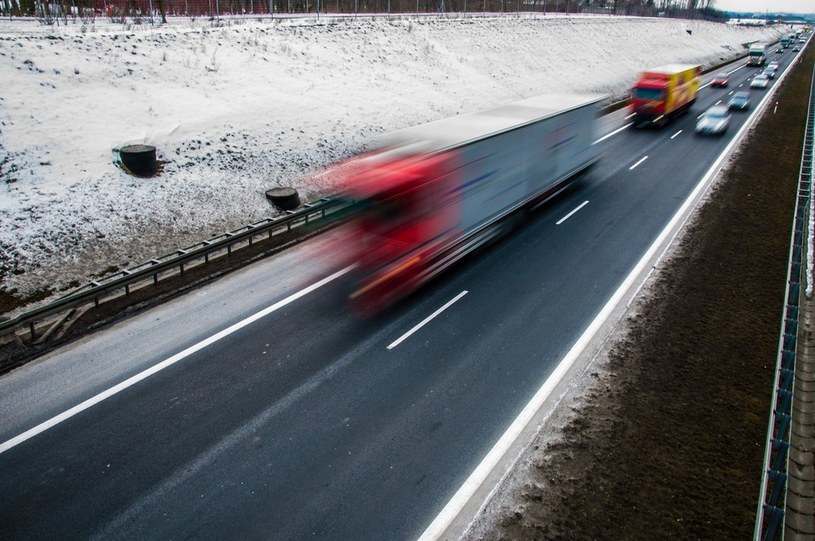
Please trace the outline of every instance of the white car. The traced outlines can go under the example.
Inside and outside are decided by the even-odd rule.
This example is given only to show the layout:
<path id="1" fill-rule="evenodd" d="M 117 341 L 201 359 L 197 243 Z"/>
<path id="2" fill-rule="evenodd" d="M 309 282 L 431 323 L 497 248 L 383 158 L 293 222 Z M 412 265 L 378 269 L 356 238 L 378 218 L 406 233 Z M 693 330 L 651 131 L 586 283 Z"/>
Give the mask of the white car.
<path id="1" fill-rule="evenodd" d="M 695 132 L 699 134 L 705 134 L 720 135 L 726 132 L 730 123 L 730 114 L 727 106 L 721 105 L 715 105 L 710 108 L 698 118 L 695 129 Z"/>
<path id="2" fill-rule="evenodd" d="M 755 76 L 751 82 L 750 85 L 751 88 L 755 88 L 766 89 L 769 83 L 769 79 L 763 74 L 758 74 L 760 75 Z"/>
<path id="3" fill-rule="evenodd" d="M 777 71 L 779 67 L 779 63 L 776 61 L 771 61 L 768 65 L 767 67 L 772 69 L 773 71 Z"/>

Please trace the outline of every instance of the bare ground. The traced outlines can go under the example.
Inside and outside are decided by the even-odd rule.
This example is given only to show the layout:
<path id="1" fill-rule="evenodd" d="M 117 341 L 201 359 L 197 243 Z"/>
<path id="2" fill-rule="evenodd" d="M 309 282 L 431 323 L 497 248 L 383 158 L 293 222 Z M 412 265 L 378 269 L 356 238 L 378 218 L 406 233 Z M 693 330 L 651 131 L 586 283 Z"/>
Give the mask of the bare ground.
<path id="1" fill-rule="evenodd" d="M 781 104 L 774 115 L 770 107 L 696 216 L 673 254 L 657 273 L 625 321 L 623 334 L 594 362 L 581 395 L 570 399 L 570 409 L 546 428 L 469 533 L 469 539 L 546 540 L 611 539 L 714 540 L 752 538 L 784 295 L 790 234 L 815 49 L 809 46 L 775 98 Z"/>

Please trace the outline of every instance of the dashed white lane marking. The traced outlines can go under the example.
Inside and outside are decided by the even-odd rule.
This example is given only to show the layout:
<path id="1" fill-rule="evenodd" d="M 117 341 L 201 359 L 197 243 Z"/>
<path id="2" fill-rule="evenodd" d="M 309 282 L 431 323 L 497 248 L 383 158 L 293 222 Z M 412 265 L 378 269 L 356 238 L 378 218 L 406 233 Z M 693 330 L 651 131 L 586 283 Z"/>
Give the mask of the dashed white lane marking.
<path id="1" fill-rule="evenodd" d="M 646 160 L 648 159 L 648 156 L 645 156 L 642 158 L 630 167 L 629 170 L 633 170 Z"/>
<path id="2" fill-rule="evenodd" d="M 632 125 L 634 123 L 629 123 L 606 135 L 595 141 L 594 142 L 593 144 L 596 144 L 603 141 L 603 140 L 607 139 L 616 134 L 626 129 Z"/>
<path id="3" fill-rule="evenodd" d="M 683 130 L 680 130 L 678 131 L 670 137 L 671 140 L 678 136 L 678 135 L 682 133 Z"/>
<path id="4" fill-rule="evenodd" d="M 560 225 L 580 210 L 590 202 L 586 200 L 558 221 L 557 220 L 556 225 Z"/>
<path id="5" fill-rule="evenodd" d="M 469 292 L 465 290 L 449 301 L 426 318 L 388 346 L 387 349 L 390 350 L 396 347 L 409 337 L 460 299 Z"/>

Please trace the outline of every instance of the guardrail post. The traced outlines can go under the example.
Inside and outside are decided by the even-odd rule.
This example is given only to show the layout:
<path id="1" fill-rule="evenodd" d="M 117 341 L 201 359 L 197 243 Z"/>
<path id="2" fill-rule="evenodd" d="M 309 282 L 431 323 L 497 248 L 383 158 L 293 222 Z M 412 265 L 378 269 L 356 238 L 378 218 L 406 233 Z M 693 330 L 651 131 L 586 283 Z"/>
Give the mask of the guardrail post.
<path id="1" fill-rule="evenodd" d="M 786 483 L 787 475 L 782 472 L 772 470 L 768 472 L 768 476 L 773 483 L 773 489 L 767 505 L 770 509 L 776 509 L 781 512 L 782 517 L 783 515 L 783 509 L 782 509 L 776 505 L 780 500 L 783 493 L 786 487 Z"/>
<path id="2" fill-rule="evenodd" d="M 767 515 L 769 519 L 769 523 L 766 534 L 763 539 L 767 541 L 771 541 L 775 540 L 780 528 L 781 523 L 784 517 L 784 511 L 779 508 L 767 505 L 765 508 L 765 515 Z"/>
<path id="3" fill-rule="evenodd" d="M 784 474 L 782 469 L 786 462 L 790 444 L 786 441 L 774 439 L 773 442 L 773 447 L 777 449 L 777 453 L 771 472 L 771 476 L 785 476 L 782 478 L 786 479 L 786 475 Z M 773 501 L 771 497 L 771 502 Z"/>
<path id="4" fill-rule="evenodd" d="M 776 421 L 778 424 L 777 439 L 786 439 L 789 426 L 791 420 L 791 416 L 783 412 L 776 412 Z"/>

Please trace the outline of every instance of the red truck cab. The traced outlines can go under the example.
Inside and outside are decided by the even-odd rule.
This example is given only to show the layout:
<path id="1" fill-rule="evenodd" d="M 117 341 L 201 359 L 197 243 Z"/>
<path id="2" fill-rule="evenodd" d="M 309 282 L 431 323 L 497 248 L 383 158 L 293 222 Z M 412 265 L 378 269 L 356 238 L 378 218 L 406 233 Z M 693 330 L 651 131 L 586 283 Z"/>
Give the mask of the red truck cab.
<path id="1" fill-rule="evenodd" d="M 361 161 L 356 177 L 356 181 L 349 194 L 359 205 L 360 213 L 352 227 L 353 242 L 349 246 L 354 255 L 356 265 L 354 290 L 349 297 L 357 312 L 372 313 L 416 288 L 442 269 L 441 254 L 455 235 L 459 221 L 459 204 L 454 151 L 428 155 L 391 156 L 387 151 L 380 154 L 370 155 Z"/>

